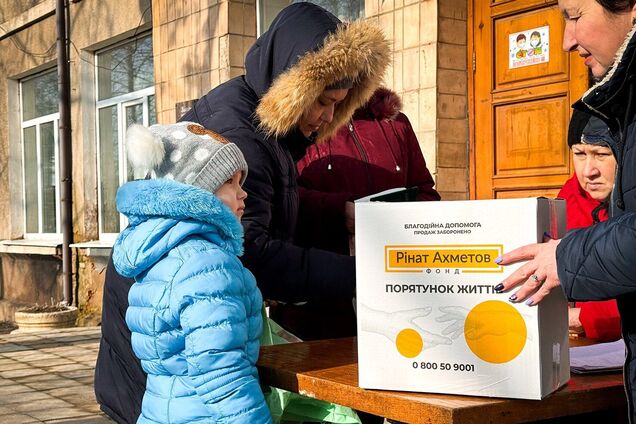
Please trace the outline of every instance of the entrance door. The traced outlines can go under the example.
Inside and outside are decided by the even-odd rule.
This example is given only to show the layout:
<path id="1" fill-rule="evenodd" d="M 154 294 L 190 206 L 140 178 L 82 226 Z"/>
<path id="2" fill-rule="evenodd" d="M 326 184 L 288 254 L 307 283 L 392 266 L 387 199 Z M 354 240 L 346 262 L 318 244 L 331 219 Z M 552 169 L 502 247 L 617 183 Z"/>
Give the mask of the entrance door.
<path id="1" fill-rule="evenodd" d="M 471 198 L 481 199 L 544 196 L 554 197 L 564 182 L 573 172 L 566 136 L 571 109 L 570 105 L 582 95 L 587 87 L 587 70 L 577 53 L 567 53 L 562 50 L 564 21 L 555 2 L 528 0 L 500 1 L 474 0 L 473 7 L 473 120 L 472 155 Z"/>

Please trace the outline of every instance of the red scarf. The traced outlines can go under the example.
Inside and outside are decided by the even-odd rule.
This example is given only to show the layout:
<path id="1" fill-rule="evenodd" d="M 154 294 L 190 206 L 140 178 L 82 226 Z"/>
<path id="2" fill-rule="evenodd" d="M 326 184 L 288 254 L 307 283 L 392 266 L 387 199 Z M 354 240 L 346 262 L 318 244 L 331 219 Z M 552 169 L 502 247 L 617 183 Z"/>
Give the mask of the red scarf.
<path id="1" fill-rule="evenodd" d="M 578 228 L 583 228 L 588 227 L 594 224 L 593 213 L 595 209 L 600 208 L 598 215 L 598 223 L 608 219 L 608 212 L 606 207 L 600 209 L 601 202 L 594 199 L 580 186 L 576 174 L 574 174 L 565 184 L 559 192 L 558 197 L 566 200 L 567 208 L 567 231 Z"/>
<path id="2" fill-rule="evenodd" d="M 576 307 L 581 308 L 579 317 L 587 338 L 599 341 L 613 341 L 621 337 L 620 318 L 615 300 L 592 302 L 576 302 Z M 595 223 L 594 217 L 596 213 L 599 223 L 608 219 L 608 212 L 607 207 L 601 207 L 602 203 L 594 199 L 580 186 L 575 173 L 565 184 L 557 196 L 565 199 L 567 207 L 567 230 L 588 227 Z"/>

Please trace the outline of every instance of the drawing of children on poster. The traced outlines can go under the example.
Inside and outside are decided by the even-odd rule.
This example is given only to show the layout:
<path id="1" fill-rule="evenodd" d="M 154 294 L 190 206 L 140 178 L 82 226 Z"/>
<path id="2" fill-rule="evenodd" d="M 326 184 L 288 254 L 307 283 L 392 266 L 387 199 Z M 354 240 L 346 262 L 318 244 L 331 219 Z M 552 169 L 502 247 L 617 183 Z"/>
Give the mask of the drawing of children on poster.
<path id="1" fill-rule="evenodd" d="M 522 33 L 518 35 L 516 40 L 517 44 L 517 51 L 515 55 L 517 59 L 521 59 L 525 57 L 526 57 L 527 52 L 525 48 L 526 40 L 526 36 Z"/>
<path id="2" fill-rule="evenodd" d="M 524 31 L 509 34 L 509 68 L 513 69 L 528 66 L 549 62 L 549 26 L 529 29 Z"/>
<path id="3" fill-rule="evenodd" d="M 542 50 L 541 35 L 538 31 L 533 31 L 531 34 L 529 43 L 531 48 L 528 50 L 528 54 L 531 55 L 538 55 L 542 54 Z M 530 51 L 532 51 L 532 54 L 530 54 Z"/>

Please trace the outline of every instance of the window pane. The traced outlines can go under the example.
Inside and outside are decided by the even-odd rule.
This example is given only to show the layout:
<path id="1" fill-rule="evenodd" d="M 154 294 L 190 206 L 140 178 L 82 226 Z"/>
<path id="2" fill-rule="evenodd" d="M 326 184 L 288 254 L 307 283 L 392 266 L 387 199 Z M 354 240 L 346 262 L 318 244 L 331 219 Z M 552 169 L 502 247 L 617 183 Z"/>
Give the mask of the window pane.
<path id="1" fill-rule="evenodd" d="M 38 214 L 38 202 L 37 159 L 36 136 L 36 126 L 24 128 L 23 133 L 24 167 L 24 178 L 26 232 L 29 233 L 39 233 Z"/>
<path id="2" fill-rule="evenodd" d="M 310 2 L 318 5 L 329 11 L 343 21 L 353 21 L 364 17 L 364 0 L 290 0 L 260 0 L 259 8 L 260 12 L 259 21 L 261 34 L 267 30 L 276 16 L 283 8 L 292 3 L 305 2 Z"/>
<path id="3" fill-rule="evenodd" d="M 285 7 L 290 4 L 290 0 L 261 0 L 259 9 L 260 13 L 259 20 L 259 27 L 261 34 L 267 30 L 270 27 L 271 23 L 278 13 Z"/>
<path id="4" fill-rule="evenodd" d="M 125 107 L 126 119 L 126 128 L 133 124 L 137 123 L 143 125 L 143 104 L 141 103 L 131 105 Z"/>
<path id="5" fill-rule="evenodd" d="M 148 119 L 149 125 L 152 125 L 157 124 L 156 111 L 156 104 L 155 95 L 151 95 L 149 96 L 148 97 L 148 105 L 149 115 Z"/>
<path id="6" fill-rule="evenodd" d="M 152 36 L 145 36 L 102 53 L 98 55 L 98 99 L 103 100 L 146 88 L 154 85 L 154 72 L 152 50 Z"/>
<path id="7" fill-rule="evenodd" d="M 40 148 L 41 168 L 42 212 L 42 233 L 57 233 L 56 221 L 56 189 L 57 185 L 56 170 L 55 149 L 54 126 L 53 122 L 48 122 L 40 125 Z"/>
<path id="8" fill-rule="evenodd" d="M 101 181 L 100 194 L 101 206 L 100 204 L 101 230 L 104 233 L 115 233 L 119 232 L 119 214 L 116 208 L 116 193 L 119 186 L 119 158 L 118 137 L 117 110 L 116 106 L 99 109 L 99 125 L 100 173 Z"/>
<path id="9" fill-rule="evenodd" d="M 343 21 L 352 21 L 363 17 L 364 11 L 364 0 L 348 0 L 344 1 L 336 0 L 311 0 L 310 2 L 318 5 L 329 11 Z M 292 0 L 291 4 L 299 2 L 307 0 Z"/>
<path id="10" fill-rule="evenodd" d="M 125 127 L 127 128 L 131 125 L 136 123 L 143 125 L 143 103 L 125 106 L 126 123 Z M 133 171 L 131 167 L 127 167 L 127 181 L 133 181 L 134 177 Z"/>
<path id="11" fill-rule="evenodd" d="M 23 119 L 24 121 L 58 112 L 58 97 L 57 72 L 49 72 L 23 82 L 22 83 L 22 103 Z"/>

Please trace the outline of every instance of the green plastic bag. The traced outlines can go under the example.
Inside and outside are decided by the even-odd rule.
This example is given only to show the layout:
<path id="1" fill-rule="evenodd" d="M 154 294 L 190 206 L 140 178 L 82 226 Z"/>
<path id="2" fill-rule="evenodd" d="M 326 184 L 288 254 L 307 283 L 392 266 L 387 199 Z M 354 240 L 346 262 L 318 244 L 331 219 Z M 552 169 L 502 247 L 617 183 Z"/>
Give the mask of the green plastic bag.
<path id="1" fill-rule="evenodd" d="M 358 414 L 350 408 L 332 403 L 311 398 L 274 387 L 262 386 L 266 402 L 270 410 L 274 423 L 287 422 L 291 421 L 296 423 L 313 422 L 348 424 L 361 424 Z M 268 318 L 263 307 L 262 311 L 263 321 L 263 333 L 261 337 L 261 346 L 289 343 L 289 340 L 299 340 Z"/>

